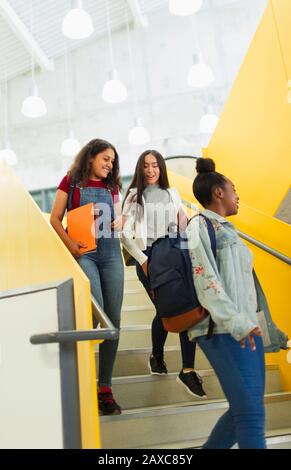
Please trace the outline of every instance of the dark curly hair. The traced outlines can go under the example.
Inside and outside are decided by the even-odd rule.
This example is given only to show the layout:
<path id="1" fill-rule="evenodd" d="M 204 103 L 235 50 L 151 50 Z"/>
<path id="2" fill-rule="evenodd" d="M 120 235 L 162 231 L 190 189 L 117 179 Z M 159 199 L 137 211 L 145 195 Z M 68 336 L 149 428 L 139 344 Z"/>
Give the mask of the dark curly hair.
<path id="1" fill-rule="evenodd" d="M 193 193 L 196 198 L 201 204 L 204 207 L 212 202 L 212 192 L 215 187 L 220 187 L 224 189 L 227 182 L 227 180 L 225 176 L 215 171 L 215 164 L 213 160 L 209 158 L 198 158 L 197 160 L 196 167 L 197 175 L 193 183 Z"/>
<path id="2" fill-rule="evenodd" d="M 86 181 L 89 177 L 91 169 L 91 164 L 90 160 L 97 155 L 102 152 L 110 148 L 114 151 L 115 157 L 113 165 L 112 172 L 103 180 L 107 185 L 109 189 L 114 189 L 121 190 L 122 186 L 120 177 L 119 158 L 118 154 L 114 146 L 108 142 L 104 140 L 100 139 L 93 139 L 83 147 L 77 155 L 71 167 L 68 172 L 68 177 L 81 184 L 84 185 Z"/>

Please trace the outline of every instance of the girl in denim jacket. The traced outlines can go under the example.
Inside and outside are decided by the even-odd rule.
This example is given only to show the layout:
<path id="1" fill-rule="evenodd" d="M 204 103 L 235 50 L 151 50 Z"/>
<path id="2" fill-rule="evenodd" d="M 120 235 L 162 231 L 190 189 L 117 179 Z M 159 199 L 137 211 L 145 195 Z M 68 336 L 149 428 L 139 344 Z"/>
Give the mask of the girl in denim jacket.
<path id="1" fill-rule="evenodd" d="M 264 403 L 265 371 L 264 350 L 257 313 L 258 308 L 256 290 L 253 274 L 253 257 L 251 252 L 239 237 L 233 225 L 224 218 L 237 214 L 239 198 L 232 182 L 224 176 L 216 172 L 214 162 L 210 159 L 201 159 L 197 161 L 197 175 L 193 184 L 193 191 L 196 198 L 206 210 L 202 212 L 212 223 L 216 233 L 217 254 L 215 259 L 211 249 L 209 236 L 204 218 L 199 216 L 199 227 L 198 236 L 195 220 L 191 221 L 187 229 L 194 282 L 199 301 L 209 312 L 215 324 L 214 334 L 210 339 L 206 339 L 209 322 L 207 318 L 189 330 L 189 337 L 197 342 L 209 360 L 218 378 L 230 407 L 219 419 L 203 448 L 208 449 L 221 449 L 230 448 L 236 443 L 242 448 L 266 448 L 265 435 L 265 416 Z"/>

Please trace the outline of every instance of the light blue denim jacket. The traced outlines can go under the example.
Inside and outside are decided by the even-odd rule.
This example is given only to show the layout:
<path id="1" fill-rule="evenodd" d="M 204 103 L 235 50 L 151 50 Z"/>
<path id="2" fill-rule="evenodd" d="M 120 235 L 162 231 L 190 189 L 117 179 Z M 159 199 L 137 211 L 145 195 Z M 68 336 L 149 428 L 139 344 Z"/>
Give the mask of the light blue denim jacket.
<path id="1" fill-rule="evenodd" d="M 211 220 L 215 231 L 217 247 L 216 261 L 212 252 L 206 223 L 203 217 L 196 217 L 189 223 L 186 232 L 189 243 L 189 253 L 191 258 L 194 283 L 199 301 L 210 313 L 215 324 L 214 333 L 229 333 L 238 341 L 247 336 L 252 329 L 259 325 L 257 315 L 258 307 L 256 289 L 253 274 L 253 254 L 239 237 L 233 225 L 220 215 L 208 210 L 201 212 Z M 190 339 L 207 334 L 209 323 L 209 318 L 207 318 L 188 331 Z"/>

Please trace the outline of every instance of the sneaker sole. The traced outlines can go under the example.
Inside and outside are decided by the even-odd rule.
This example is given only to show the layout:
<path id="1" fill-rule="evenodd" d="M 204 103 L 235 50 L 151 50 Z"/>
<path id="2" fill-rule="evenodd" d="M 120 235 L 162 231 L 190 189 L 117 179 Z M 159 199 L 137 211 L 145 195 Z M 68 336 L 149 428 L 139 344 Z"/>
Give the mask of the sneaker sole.
<path id="1" fill-rule="evenodd" d="M 99 416 L 110 416 L 123 414 L 121 413 L 123 412 L 116 410 L 111 413 L 103 413 L 103 412 L 99 410 L 98 412 Z"/>
<path id="2" fill-rule="evenodd" d="M 186 391 L 191 395 L 201 399 L 207 399 L 207 395 L 206 394 L 202 396 L 198 395 L 194 393 L 181 381 L 179 377 L 178 378 L 177 376 L 176 381 L 179 385 L 183 386 Z"/>
<path id="3" fill-rule="evenodd" d="M 150 362 L 148 362 L 148 367 L 151 375 L 156 375 L 158 376 L 167 375 L 167 372 L 163 372 L 161 373 L 157 372 L 153 372 L 150 365 Z"/>

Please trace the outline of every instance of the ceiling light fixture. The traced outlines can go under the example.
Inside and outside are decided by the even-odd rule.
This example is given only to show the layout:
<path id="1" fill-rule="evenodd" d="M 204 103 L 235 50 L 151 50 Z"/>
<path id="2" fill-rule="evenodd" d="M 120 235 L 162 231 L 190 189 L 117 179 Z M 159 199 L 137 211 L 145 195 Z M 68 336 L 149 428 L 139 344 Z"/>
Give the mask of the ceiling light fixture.
<path id="1" fill-rule="evenodd" d="M 201 9 L 203 2 L 203 0 L 169 0 L 169 10 L 171 14 L 178 16 L 187 16 L 192 15 L 196 13 Z"/>
<path id="2" fill-rule="evenodd" d="M 133 145 L 144 145 L 150 142 L 150 135 L 147 129 L 143 126 L 140 118 L 135 118 L 134 121 L 134 127 L 130 130 L 128 139 L 130 144 Z"/>
<path id="3" fill-rule="evenodd" d="M 36 118 L 44 116 L 47 112 L 46 105 L 44 101 L 39 95 L 38 88 L 35 79 L 35 63 L 33 54 L 33 50 L 31 48 L 31 63 L 32 81 L 31 92 L 29 96 L 23 101 L 21 111 L 24 116 L 31 118 Z M 33 36 L 33 17 L 32 4 L 32 0 L 30 0 L 30 31 Z"/>
<path id="4" fill-rule="evenodd" d="M 75 0 L 73 3 L 74 8 L 71 9 L 65 16 L 62 23 L 62 31 L 65 36 L 71 39 L 83 39 L 89 37 L 93 33 L 94 29 L 92 21 L 90 15 L 83 9 L 83 5 L 81 0 Z"/>
<path id="5" fill-rule="evenodd" d="M 65 85 L 66 107 L 67 114 L 68 136 L 64 140 L 61 145 L 61 149 L 60 150 L 61 154 L 67 157 L 73 157 L 77 155 L 81 148 L 79 141 L 75 137 L 72 127 L 71 104 L 71 82 L 70 78 L 72 74 L 69 74 L 68 51 L 66 45 L 66 41 L 65 43 L 65 81 L 64 79 Z"/>
<path id="6" fill-rule="evenodd" d="M 212 134 L 214 131 L 217 125 L 219 120 L 217 115 L 215 114 L 211 105 L 208 105 L 206 112 L 200 121 L 200 129 L 201 133 L 206 134 Z"/>
<path id="7" fill-rule="evenodd" d="M 102 93 L 102 97 L 105 102 L 112 103 L 120 103 L 127 99 L 128 94 L 126 87 L 123 82 L 119 79 L 117 71 L 114 66 L 113 51 L 112 39 L 111 30 L 110 11 L 109 7 L 108 0 L 105 0 L 106 11 L 107 25 L 109 45 L 110 58 L 111 64 L 111 70 L 109 73 L 109 79 L 104 85 Z"/>
<path id="8" fill-rule="evenodd" d="M 214 75 L 212 70 L 210 66 L 202 62 L 199 58 L 197 54 L 195 54 L 193 60 L 193 64 L 190 69 L 188 74 L 187 81 L 190 86 L 196 88 L 204 88 L 209 86 L 214 80 Z"/>
<path id="9" fill-rule="evenodd" d="M 10 166 L 16 165 L 17 161 L 17 157 L 14 151 L 13 151 L 9 142 L 8 121 L 8 88 L 7 67 L 7 63 L 5 60 L 5 71 L 4 94 L 3 102 L 4 122 L 4 148 L 0 152 L 0 161 L 6 161 Z"/>

